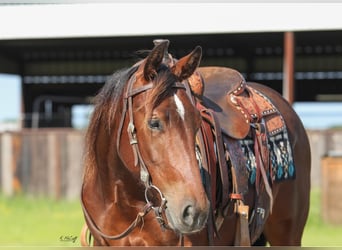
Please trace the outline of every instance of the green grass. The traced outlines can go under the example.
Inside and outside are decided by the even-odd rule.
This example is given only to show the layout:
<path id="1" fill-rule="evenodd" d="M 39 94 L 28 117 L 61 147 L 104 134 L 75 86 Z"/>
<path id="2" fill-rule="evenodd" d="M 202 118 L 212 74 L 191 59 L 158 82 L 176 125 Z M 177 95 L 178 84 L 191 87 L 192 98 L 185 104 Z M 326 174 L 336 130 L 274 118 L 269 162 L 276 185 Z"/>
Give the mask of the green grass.
<path id="1" fill-rule="evenodd" d="M 52 199 L 35 198 L 23 196 L 17 196 L 10 198 L 0 195 L 0 246 L 80 246 L 79 237 L 80 231 L 84 221 L 79 201 L 52 200 Z M 303 242 L 303 246 L 342 246 L 342 226 L 334 226 L 323 222 L 320 213 L 320 194 L 319 190 L 313 190 L 311 194 L 311 204 L 309 218 L 304 233 Z M 67 241 L 60 241 L 60 236 L 65 237 L 73 236 L 78 238 L 75 242 Z"/>
<path id="2" fill-rule="evenodd" d="M 31 246 L 80 246 L 79 239 L 80 231 L 84 221 L 80 205 L 78 201 L 59 201 L 40 198 L 31 198 L 22 196 L 18 196 L 7 198 L 0 196 L 0 246 L 16 246 L 20 245 Z M 71 236 L 77 236 L 75 243 L 71 242 L 61 241 L 61 237 L 65 238 Z"/>
<path id="3" fill-rule="evenodd" d="M 337 226 L 326 223 L 322 220 L 321 211 L 320 190 L 314 189 L 311 193 L 311 200 L 309 216 L 307 222 L 304 232 L 304 234 L 302 242 L 303 246 L 337 246 L 342 247 L 342 225 Z"/>

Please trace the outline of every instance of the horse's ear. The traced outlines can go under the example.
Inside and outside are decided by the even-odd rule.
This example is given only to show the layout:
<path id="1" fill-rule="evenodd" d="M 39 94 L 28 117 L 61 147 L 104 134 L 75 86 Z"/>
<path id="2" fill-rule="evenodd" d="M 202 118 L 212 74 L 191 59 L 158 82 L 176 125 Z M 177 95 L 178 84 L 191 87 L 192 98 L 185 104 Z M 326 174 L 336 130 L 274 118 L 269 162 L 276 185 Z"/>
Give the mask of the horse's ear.
<path id="1" fill-rule="evenodd" d="M 152 50 L 146 59 L 146 61 L 144 67 L 144 78 L 148 81 L 149 81 L 155 76 L 157 69 L 163 61 L 164 55 L 167 50 L 169 45 L 169 41 L 168 40 L 164 40 L 156 44 L 156 45 Z"/>
<path id="2" fill-rule="evenodd" d="M 177 76 L 180 81 L 186 79 L 192 75 L 199 65 L 201 60 L 202 52 L 202 48 L 198 45 L 191 53 L 186 56 L 185 56 L 178 60 L 176 64 L 171 69 L 173 73 Z"/>

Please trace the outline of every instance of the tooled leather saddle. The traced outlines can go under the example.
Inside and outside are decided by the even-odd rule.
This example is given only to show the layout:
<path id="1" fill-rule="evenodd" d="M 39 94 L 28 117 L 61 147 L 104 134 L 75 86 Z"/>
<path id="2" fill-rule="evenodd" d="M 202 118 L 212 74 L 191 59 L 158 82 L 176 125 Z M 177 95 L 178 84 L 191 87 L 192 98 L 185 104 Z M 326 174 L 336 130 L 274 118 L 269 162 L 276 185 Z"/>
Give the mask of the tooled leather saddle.
<path id="1" fill-rule="evenodd" d="M 287 129 L 280 113 L 268 98 L 262 93 L 248 85 L 242 75 L 235 70 L 224 67 L 200 67 L 189 79 L 189 84 L 196 101 L 196 105 L 202 116 L 203 120 L 201 129 L 197 139 L 197 143 L 201 156 L 201 162 L 203 167 L 205 187 L 213 206 L 212 216 L 209 220 L 208 234 L 211 241 L 216 233 L 216 236 L 227 212 L 227 208 L 230 201 L 235 201 L 235 211 L 238 216 L 235 245 L 249 245 L 256 241 L 262 232 L 264 224 L 272 208 L 272 165 L 268 140 L 271 136 Z M 244 197 L 247 193 L 251 183 L 253 184 L 257 195 L 255 203 L 250 206 L 245 204 Z M 254 161 L 253 172 L 247 162 Z M 245 151 L 243 147 L 249 144 L 253 147 Z M 245 157 L 252 152 L 253 158 Z"/>

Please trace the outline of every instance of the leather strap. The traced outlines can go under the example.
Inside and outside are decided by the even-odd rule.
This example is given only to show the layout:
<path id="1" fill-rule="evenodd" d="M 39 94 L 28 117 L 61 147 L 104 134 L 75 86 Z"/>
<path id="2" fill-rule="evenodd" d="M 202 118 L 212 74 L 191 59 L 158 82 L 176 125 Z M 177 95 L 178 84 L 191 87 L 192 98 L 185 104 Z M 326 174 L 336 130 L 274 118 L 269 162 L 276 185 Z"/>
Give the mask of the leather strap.
<path id="1" fill-rule="evenodd" d="M 255 137 L 254 148 L 257 168 L 256 183 L 256 189 L 258 196 L 259 194 L 260 182 L 260 178 L 262 178 L 263 184 L 268 195 L 270 199 L 270 211 L 272 211 L 273 203 L 273 196 L 272 192 L 266 172 L 270 167 L 269 156 L 269 151 L 267 143 L 266 126 L 263 118 L 260 123 L 254 125 L 255 129 Z"/>
<path id="2" fill-rule="evenodd" d="M 202 104 L 198 103 L 199 110 L 201 111 L 202 118 L 211 125 L 213 134 L 214 134 L 215 138 L 215 144 L 217 151 L 217 156 L 218 164 L 220 172 L 220 175 L 222 186 L 221 202 L 220 207 L 222 208 L 228 204 L 229 200 L 228 193 L 229 195 L 229 181 L 228 170 L 225 155 L 225 151 L 223 145 L 222 133 L 221 128 L 219 124 L 219 122 L 215 114 L 215 112 L 210 109 L 205 108 Z"/>
<path id="3" fill-rule="evenodd" d="M 210 208 L 210 213 L 208 219 L 208 233 L 209 245 L 213 245 L 214 239 L 214 232 L 217 236 L 218 235 L 216 225 L 215 227 L 214 219 L 215 217 L 214 212 L 215 206 L 216 188 L 213 188 L 212 181 L 212 175 L 210 172 L 209 161 L 211 161 L 211 157 L 206 153 L 208 149 L 208 141 L 206 133 L 206 129 L 203 127 L 204 123 L 203 124 L 202 122 L 200 131 L 196 136 L 196 143 L 201 153 L 201 160 L 202 166 L 204 170 L 204 187 L 209 200 L 211 205 Z M 209 132 L 211 133 L 211 129 Z M 216 180 L 216 175 L 215 178 Z M 214 194 L 213 192 L 214 189 Z"/>

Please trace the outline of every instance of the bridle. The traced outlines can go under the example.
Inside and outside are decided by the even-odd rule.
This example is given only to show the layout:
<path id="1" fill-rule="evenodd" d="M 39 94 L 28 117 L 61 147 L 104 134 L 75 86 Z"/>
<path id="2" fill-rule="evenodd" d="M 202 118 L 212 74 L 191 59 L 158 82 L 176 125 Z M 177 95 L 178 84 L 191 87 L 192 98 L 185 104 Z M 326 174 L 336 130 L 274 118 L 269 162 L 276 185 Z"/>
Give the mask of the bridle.
<path id="1" fill-rule="evenodd" d="M 171 229 L 166 219 L 165 212 L 167 200 L 166 199 L 158 187 L 152 184 L 150 174 L 140 152 L 134 123 L 133 110 L 133 98 L 138 95 L 146 91 L 151 90 L 154 86 L 152 82 L 137 88 L 132 88 L 136 80 L 135 71 L 129 78 L 126 90 L 123 97 L 123 105 L 116 142 L 117 151 L 120 157 L 120 141 L 125 120 L 127 113 L 129 121 L 127 128 L 128 135 L 130 144 L 132 147 L 134 158 L 134 165 L 140 167 L 140 180 L 144 183 L 145 189 L 144 195 L 146 204 L 143 208 L 137 215 L 134 221 L 122 233 L 115 235 L 107 235 L 101 231 L 92 219 L 85 206 L 82 198 L 82 191 L 81 194 L 81 204 L 89 229 L 104 238 L 111 240 L 118 240 L 128 235 L 136 227 L 143 222 L 144 217 L 151 211 L 154 211 L 156 218 L 162 229 Z M 160 204 L 154 204 L 149 197 L 151 193 L 157 194 L 159 196 Z M 183 82 L 175 82 L 172 87 L 175 88 L 188 90 Z M 182 243 L 182 236 L 180 240 Z"/>

